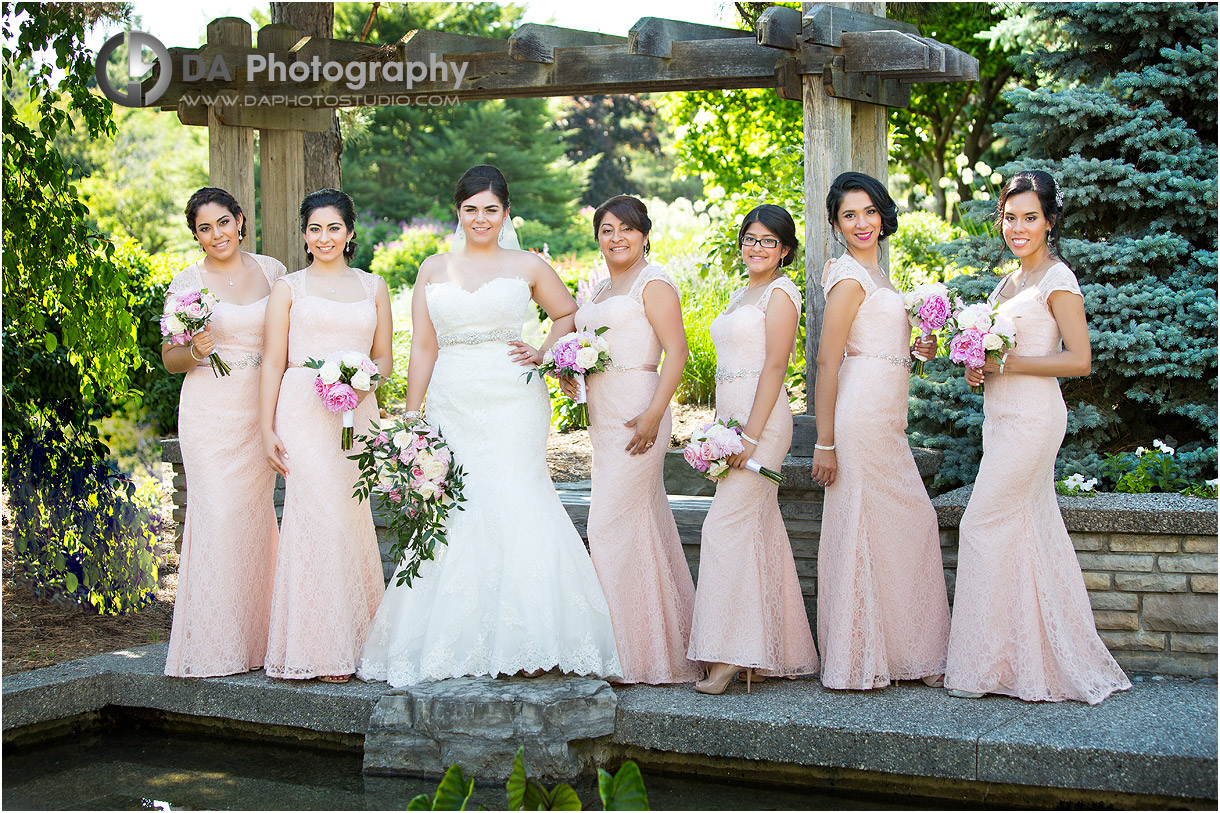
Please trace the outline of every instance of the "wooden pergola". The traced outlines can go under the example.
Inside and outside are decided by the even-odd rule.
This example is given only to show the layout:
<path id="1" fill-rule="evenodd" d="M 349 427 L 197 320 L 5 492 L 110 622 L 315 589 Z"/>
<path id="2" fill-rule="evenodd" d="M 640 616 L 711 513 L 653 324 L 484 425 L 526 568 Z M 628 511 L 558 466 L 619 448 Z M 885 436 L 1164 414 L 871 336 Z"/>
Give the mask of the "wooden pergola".
<path id="1" fill-rule="evenodd" d="M 355 92 L 339 81 L 254 82 L 242 67 L 227 81 L 185 81 L 176 74 L 156 105 L 176 112 L 184 124 L 209 127 L 210 184 L 227 189 L 248 206 L 248 233 L 263 232 L 263 251 L 294 269 L 306 265 L 296 212 L 305 190 L 303 133 L 328 129 L 334 106 L 379 106 L 400 95 L 456 97 L 460 100 L 753 88 L 768 88 L 803 105 L 808 405 L 806 415 L 798 417 L 791 454 L 810 457 L 816 436 L 812 399 L 824 299 L 820 283 L 821 264 L 837 252 L 822 211 L 825 192 L 836 175 L 850 168 L 886 181 L 888 156 L 886 107 L 907 107 L 912 83 L 977 80 L 978 60 L 952 47 L 920 36 L 916 26 L 884 18 L 884 2 L 806 4 L 802 11 L 778 6 L 765 10 L 753 32 L 652 17 L 641 18 L 624 37 L 535 24 L 522 25 L 508 40 L 422 30 L 413 31 L 391 46 L 303 36 L 289 25 L 261 27 L 251 48 L 251 25 L 238 18 L 219 18 L 207 26 L 207 45 L 197 49 L 169 49 L 175 66 L 188 54 L 208 65 L 219 55 L 231 66 L 244 66 L 249 55 L 274 53 L 280 62 L 428 62 L 433 59 L 468 65 L 460 89 L 453 90 L 453 77 L 418 82 L 407 92 L 401 82 L 376 79 Z M 262 208 L 254 213 L 254 130 L 260 135 Z M 245 104 L 250 98 L 275 98 L 275 104 Z M 157 79 L 146 79 L 146 93 Z"/>

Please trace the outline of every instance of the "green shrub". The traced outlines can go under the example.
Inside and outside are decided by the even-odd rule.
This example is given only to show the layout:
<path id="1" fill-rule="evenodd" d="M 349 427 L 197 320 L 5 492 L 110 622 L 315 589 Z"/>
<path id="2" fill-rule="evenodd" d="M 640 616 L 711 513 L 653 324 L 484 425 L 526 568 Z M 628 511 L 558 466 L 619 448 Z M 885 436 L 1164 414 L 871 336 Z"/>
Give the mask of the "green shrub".
<path id="1" fill-rule="evenodd" d="M 356 224 L 356 232 L 357 244 L 355 253 L 349 261 L 349 266 L 365 270 L 370 270 L 377 247 L 398 237 L 408 227 L 408 223 L 387 218 L 373 218 L 370 214 L 358 218 Z M 297 269 L 288 269 L 289 273 Z"/>
<path id="2" fill-rule="evenodd" d="M 907 290 L 916 285 L 935 282 L 944 282 L 948 276 L 945 257 L 937 248 L 964 235 L 961 229 L 948 223 L 932 212 L 919 210 L 898 215 L 898 231 L 889 238 L 891 277 L 899 290 Z"/>
<path id="3" fill-rule="evenodd" d="M 413 222 L 405 227 L 396 240 L 376 246 L 372 261 L 368 270 L 381 276 L 392 292 L 402 286 L 414 285 L 420 265 L 427 257 L 446 250 L 448 231 L 437 221 Z"/>

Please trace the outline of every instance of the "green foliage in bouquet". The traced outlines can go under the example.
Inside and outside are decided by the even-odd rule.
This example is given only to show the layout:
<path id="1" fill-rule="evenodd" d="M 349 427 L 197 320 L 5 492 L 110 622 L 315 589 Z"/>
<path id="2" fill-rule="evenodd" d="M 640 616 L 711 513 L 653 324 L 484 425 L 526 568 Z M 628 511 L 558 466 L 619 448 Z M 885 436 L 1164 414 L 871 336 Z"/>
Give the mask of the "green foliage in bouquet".
<path id="1" fill-rule="evenodd" d="M 1059 180 L 1065 197 L 1061 251 L 1082 285 L 1094 356 L 1091 376 L 1061 381 L 1069 412 L 1067 433 L 1057 469 L 1102 476 L 1104 457 L 1130 449 L 1148 437 L 1174 437 L 1182 475 L 1192 481 L 1216 473 L 1217 261 L 1217 8 L 1209 3 L 1060 3 L 1031 5 L 1039 21 L 1058 27 L 1065 45 L 1053 51 L 1044 49 L 1013 58 L 1019 70 L 1038 77 L 1037 89 L 1019 88 L 1006 94 L 1014 109 L 998 128 L 1019 160 L 997 168 L 1005 178 L 1023 169 L 1046 169 Z M 977 428 L 945 402 L 923 402 L 945 383 L 912 384 L 912 432 L 921 443 L 945 450 L 947 461 L 937 480 L 945 486 L 970 480 L 979 454 Z M 997 238 L 967 238 L 949 245 L 958 265 L 991 268 L 1011 257 Z"/>
<path id="2" fill-rule="evenodd" d="M 390 552 L 391 558 L 398 563 L 397 584 L 409 586 L 418 575 L 422 562 L 434 559 L 437 544 L 447 544 L 446 531 L 451 510 L 463 510 L 464 469 L 451 458 L 446 462 L 438 459 L 436 452 L 447 452 L 448 447 L 438 431 L 418 418 L 399 418 L 384 428 L 373 422 L 369 433 L 359 437 L 359 453 L 349 456 L 361 469 L 352 495 L 363 502 L 377 494 L 379 508 L 387 520 L 387 534 L 394 540 Z M 411 452 L 416 437 L 426 439 L 425 448 Z M 412 475 L 413 467 L 421 476 L 418 481 Z M 429 469 L 437 465 L 442 466 L 434 472 Z"/>

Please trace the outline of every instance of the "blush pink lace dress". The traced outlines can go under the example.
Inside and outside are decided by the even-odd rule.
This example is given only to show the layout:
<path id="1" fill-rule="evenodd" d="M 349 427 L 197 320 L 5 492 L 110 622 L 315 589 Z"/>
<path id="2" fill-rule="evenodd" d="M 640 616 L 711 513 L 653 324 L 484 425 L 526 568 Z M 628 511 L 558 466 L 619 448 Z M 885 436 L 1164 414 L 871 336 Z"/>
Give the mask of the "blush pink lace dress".
<path id="1" fill-rule="evenodd" d="M 1060 513 L 1053 485 L 1055 460 L 1066 430 L 1066 407 L 1056 378 L 1007 372 L 987 375 L 984 405 L 983 456 L 971 498 L 960 525 L 959 561 L 945 681 L 946 688 L 1015 696 L 1025 700 L 1081 700 L 1095 705 L 1114 691 L 1128 689 L 1132 685 L 1099 638 L 1076 554 Z M 1053 291 L 1081 294 L 1076 278 L 1064 263 L 1050 268 L 1038 284 L 1001 303 L 999 310 L 1016 322 L 1015 355 L 1043 356 L 1061 352 L 1061 335 L 1046 300 Z M 990 296 L 995 301 L 1003 281 Z"/>
<path id="2" fill-rule="evenodd" d="M 902 294 L 877 285 L 855 260 L 846 254 L 825 270 L 822 282 L 825 292 L 847 279 L 859 283 L 866 295 L 849 330 L 844 361 L 839 369 L 834 431 L 838 469 L 835 481 L 825 491 L 818 559 L 818 643 L 822 661 L 821 682 L 828 688 L 862 690 L 944 673 L 950 621 L 936 515 L 920 477 L 906 437 L 908 406 L 910 328 Z"/>
<path id="3" fill-rule="evenodd" d="M 652 281 L 678 288 L 658 265 L 649 265 L 640 272 L 628 293 L 583 305 L 576 313 L 576 328 L 590 331 L 605 326 L 613 368 L 587 377 L 587 394 L 590 417 L 589 435 L 593 448 L 592 493 L 587 527 L 592 560 L 608 603 L 624 682 L 654 684 L 692 682 L 699 678 L 702 670 L 686 659 L 694 597 L 694 585 L 664 488 L 663 467 L 673 424 L 667 408 L 654 445 L 647 453 L 633 456 L 625 450 L 635 431 L 623 425 L 647 408 L 656 393 L 662 348 L 643 307 L 643 291 Z"/>
<path id="4" fill-rule="evenodd" d="M 223 302 L 226 290 L 210 290 L 220 299 L 210 324 L 220 357 L 231 366 L 231 375 L 217 378 L 205 360 L 187 373 L 181 389 L 178 424 L 188 497 L 173 618 L 165 675 L 177 677 L 205 677 L 240 673 L 262 666 L 266 645 L 272 579 L 278 534 L 273 499 L 275 475 L 265 463 L 258 428 L 258 393 L 266 297 L 245 306 Z M 178 273 L 167 290 L 171 296 L 203 288 L 198 262 Z M 273 258 L 252 254 L 270 285 L 284 273 L 284 266 Z"/>
<path id="5" fill-rule="evenodd" d="M 696 596 L 688 658 L 693 661 L 720 662 L 757 669 L 771 675 L 812 674 L 818 670 L 818 660 L 789 541 L 778 504 L 778 486 L 751 471 L 734 469 L 720 482 L 703 526 Z M 716 409 L 718 418 L 735 418 L 744 426 L 748 421 L 765 355 L 765 313 L 773 293 L 789 297 L 800 313 L 801 297 L 795 285 L 785 276 L 769 284 L 756 304 L 734 307 L 747 288 L 734 292 L 725 311 L 712 322 L 711 335 L 718 353 Z M 762 466 L 779 471 L 792 440 L 793 422 L 787 393 L 782 387 L 752 455 Z"/>
<path id="6" fill-rule="evenodd" d="M 366 297 L 348 303 L 305 294 L 305 270 L 283 276 L 292 293 L 288 347 L 289 366 L 282 378 L 274 426 L 288 453 L 286 486 L 265 669 L 271 677 L 298 679 L 355 673 L 360 652 L 385 586 L 370 505 L 351 495 L 359 473 L 357 465 L 340 446 L 342 415 L 328 411 L 314 389 L 315 370 L 301 366 L 305 361 L 344 351 L 370 352 L 377 323 L 375 296 L 377 277 L 357 269 Z M 379 414 L 372 394 L 364 399 L 355 412 L 355 434 L 366 433 Z"/>

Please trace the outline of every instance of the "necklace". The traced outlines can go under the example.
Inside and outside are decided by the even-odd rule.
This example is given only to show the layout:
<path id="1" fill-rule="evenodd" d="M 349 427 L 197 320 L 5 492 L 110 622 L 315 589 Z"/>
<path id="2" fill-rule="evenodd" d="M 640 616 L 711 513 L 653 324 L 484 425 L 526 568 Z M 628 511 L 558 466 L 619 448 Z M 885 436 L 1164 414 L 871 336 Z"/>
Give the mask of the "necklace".
<path id="1" fill-rule="evenodd" d="M 205 271 L 209 271 L 209 273 L 223 273 L 219 272 L 210 271 L 207 266 L 207 257 L 205 256 L 201 263 L 201 265 Z M 234 286 L 234 282 L 231 273 L 227 275 L 228 286 Z"/>
<path id="2" fill-rule="evenodd" d="M 1040 272 L 1045 270 L 1044 266 L 1047 261 L 1056 259 L 1052 255 L 1048 255 L 1044 260 L 1037 265 L 1032 271 L 1021 273 L 1021 280 L 1017 292 L 1019 293 L 1024 291 L 1028 284 L 1030 277 Z"/>
<path id="3" fill-rule="evenodd" d="M 338 282 L 346 276 L 346 269 L 333 278 L 329 292 L 331 294 L 335 294 L 336 292 Z"/>

